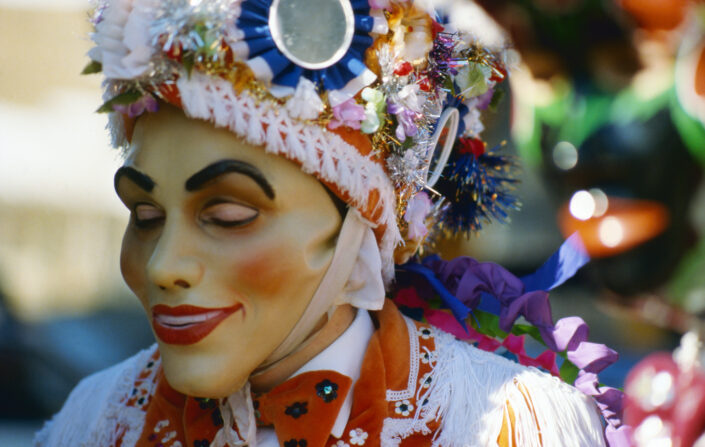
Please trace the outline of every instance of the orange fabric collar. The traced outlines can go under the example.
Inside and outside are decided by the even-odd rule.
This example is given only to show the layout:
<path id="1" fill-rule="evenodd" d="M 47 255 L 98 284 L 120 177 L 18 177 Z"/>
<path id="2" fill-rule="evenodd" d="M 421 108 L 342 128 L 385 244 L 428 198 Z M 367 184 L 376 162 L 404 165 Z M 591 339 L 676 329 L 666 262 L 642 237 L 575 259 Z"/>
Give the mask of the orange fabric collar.
<path id="1" fill-rule="evenodd" d="M 378 445 L 385 421 L 390 418 L 405 419 L 413 416 L 413 412 L 404 411 L 418 405 L 413 398 L 396 402 L 387 400 L 389 391 L 406 390 L 413 381 L 411 393 L 415 395 L 419 378 L 426 370 L 418 371 L 411 379 L 409 334 L 407 323 L 393 304 L 388 301 L 382 311 L 371 313 L 377 327 L 367 348 L 358 381 L 354 385 L 352 411 L 343 437 L 340 441 L 329 434 L 345 397 L 353 385 L 350 378 L 334 371 L 314 371 L 301 374 L 283 383 L 264 395 L 255 396 L 259 424 L 274 426 L 281 447 L 318 447 L 350 444 L 357 445 Z M 156 389 L 144 407 L 146 412 L 144 428 L 136 447 L 153 447 L 160 444 L 164 447 L 208 447 L 223 423 L 216 400 L 187 397 L 170 388 L 161 371 L 155 377 Z M 430 445 L 430 438 L 419 435 L 419 445 Z M 417 336 L 415 328 L 412 337 Z"/>

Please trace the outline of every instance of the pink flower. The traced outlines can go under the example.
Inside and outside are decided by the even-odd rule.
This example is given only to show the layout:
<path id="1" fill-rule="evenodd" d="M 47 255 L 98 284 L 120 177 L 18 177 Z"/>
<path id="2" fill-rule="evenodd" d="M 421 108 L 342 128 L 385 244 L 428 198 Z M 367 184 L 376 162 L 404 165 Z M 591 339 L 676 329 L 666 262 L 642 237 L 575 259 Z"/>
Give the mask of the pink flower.
<path id="1" fill-rule="evenodd" d="M 128 105 L 121 105 L 119 104 L 113 105 L 113 110 L 127 115 L 131 118 L 137 117 L 143 114 L 145 111 L 153 113 L 159 110 L 159 104 L 153 96 L 149 94 L 145 94 L 134 102 Z"/>
<path id="2" fill-rule="evenodd" d="M 425 223 L 426 218 L 432 206 L 432 202 L 426 193 L 422 191 L 413 196 L 409 201 L 404 216 L 405 221 L 409 223 L 408 230 L 408 237 L 412 240 L 417 240 L 425 236 L 428 232 Z"/>
<path id="3" fill-rule="evenodd" d="M 369 0 L 369 5 L 371 9 L 389 9 L 390 7 L 390 0 Z"/>
<path id="4" fill-rule="evenodd" d="M 364 107 L 356 103 L 352 98 L 334 107 L 333 108 L 333 114 L 334 118 L 328 123 L 328 129 L 335 129 L 344 125 L 353 129 L 361 129 L 361 123 L 365 118 L 365 111 Z"/>

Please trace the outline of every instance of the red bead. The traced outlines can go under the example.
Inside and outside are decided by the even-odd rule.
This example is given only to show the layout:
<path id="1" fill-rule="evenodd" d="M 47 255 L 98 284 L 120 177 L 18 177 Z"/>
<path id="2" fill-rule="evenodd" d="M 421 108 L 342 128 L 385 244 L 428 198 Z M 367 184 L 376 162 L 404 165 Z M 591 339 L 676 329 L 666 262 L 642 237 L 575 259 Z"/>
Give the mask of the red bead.
<path id="1" fill-rule="evenodd" d="M 407 61 L 406 61 L 397 66 L 397 67 L 394 71 L 395 74 L 399 76 L 405 76 L 409 74 L 413 71 L 413 66 Z"/>
<path id="2" fill-rule="evenodd" d="M 418 81 L 418 83 L 420 90 L 427 92 L 431 91 L 431 82 L 429 78 L 425 77 Z"/>

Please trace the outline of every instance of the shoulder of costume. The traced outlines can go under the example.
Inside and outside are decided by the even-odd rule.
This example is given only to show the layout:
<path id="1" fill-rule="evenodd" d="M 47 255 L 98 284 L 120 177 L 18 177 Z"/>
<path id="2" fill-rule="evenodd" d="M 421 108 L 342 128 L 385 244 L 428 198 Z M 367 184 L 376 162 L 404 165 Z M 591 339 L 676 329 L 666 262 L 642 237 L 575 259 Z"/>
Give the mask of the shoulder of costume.
<path id="1" fill-rule="evenodd" d="M 73 446 L 102 446 L 112 445 L 119 426 L 123 435 L 123 442 L 133 432 L 140 433 L 144 422 L 143 411 L 137 408 L 126 407 L 123 403 L 129 394 L 137 377 L 157 351 L 156 344 L 113 366 L 95 373 L 81 380 L 68 397 L 61 410 L 48 421 L 36 435 L 34 441 L 34 447 Z"/>
<path id="2" fill-rule="evenodd" d="M 434 327 L 434 336 L 436 347 L 436 361 L 432 372 L 433 382 L 421 400 L 428 399 L 427 408 L 419 415 L 426 420 L 440 419 L 441 423 L 435 445 L 452 446 L 475 446 L 496 445 L 503 423 L 509 428 L 511 438 L 523 446 L 560 445 L 586 447 L 597 447 L 605 445 L 602 422 L 598 408 L 592 399 L 559 379 L 532 367 L 526 367 L 496 354 L 478 349 L 474 346 Z M 513 415 L 513 422 L 509 421 L 508 407 Z"/>

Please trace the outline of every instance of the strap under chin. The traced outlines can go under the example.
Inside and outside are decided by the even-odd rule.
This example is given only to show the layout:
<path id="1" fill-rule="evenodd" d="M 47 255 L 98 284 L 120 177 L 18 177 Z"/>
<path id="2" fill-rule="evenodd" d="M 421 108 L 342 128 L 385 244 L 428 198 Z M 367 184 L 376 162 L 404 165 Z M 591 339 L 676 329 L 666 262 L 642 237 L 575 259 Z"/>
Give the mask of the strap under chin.
<path id="1" fill-rule="evenodd" d="M 381 258 L 378 246 L 370 224 L 363 219 L 355 209 L 349 208 L 342 225 L 331 262 L 317 289 L 302 316 L 288 335 L 259 367 L 265 367 L 283 358 L 297 348 L 311 332 L 323 315 L 333 310 L 337 305 L 349 303 L 356 307 L 370 309 L 381 309 L 384 301 L 384 286 L 380 272 Z"/>

